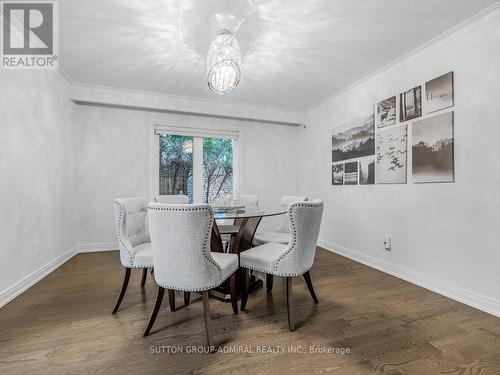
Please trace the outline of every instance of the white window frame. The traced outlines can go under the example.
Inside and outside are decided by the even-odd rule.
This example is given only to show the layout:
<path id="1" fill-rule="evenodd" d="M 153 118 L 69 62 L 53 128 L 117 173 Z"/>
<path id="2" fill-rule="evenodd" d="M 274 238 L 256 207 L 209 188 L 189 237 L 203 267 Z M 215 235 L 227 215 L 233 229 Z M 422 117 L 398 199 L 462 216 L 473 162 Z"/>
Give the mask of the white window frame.
<path id="1" fill-rule="evenodd" d="M 241 146 L 242 142 L 240 130 L 228 129 L 224 128 L 220 129 L 215 129 L 202 126 L 195 124 L 175 124 L 157 120 L 150 120 L 148 130 L 149 137 L 148 138 L 148 200 L 153 202 L 155 197 L 159 195 L 159 135 L 164 134 L 193 136 L 193 203 L 202 203 L 203 175 L 203 137 L 210 137 L 229 138 L 233 140 L 233 194 L 237 195 L 240 191 L 241 152 Z"/>

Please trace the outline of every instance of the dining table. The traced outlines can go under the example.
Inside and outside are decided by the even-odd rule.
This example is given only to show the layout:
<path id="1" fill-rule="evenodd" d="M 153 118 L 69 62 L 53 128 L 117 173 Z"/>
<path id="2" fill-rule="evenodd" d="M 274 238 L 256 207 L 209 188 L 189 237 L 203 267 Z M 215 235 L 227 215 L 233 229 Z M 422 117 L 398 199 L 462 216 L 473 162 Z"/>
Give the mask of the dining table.
<path id="1" fill-rule="evenodd" d="M 282 208 L 278 208 L 274 209 L 270 208 L 259 208 L 238 206 L 234 208 L 229 207 L 219 208 L 215 205 L 214 210 L 214 220 L 212 228 L 211 241 L 211 251 L 238 254 L 252 247 L 253 238 L 260 223 L 263 218 L 282 215 L 288 212 Z M 229 284 L 226 280 L 221 286 L 211 290 L 210 295 L 211 297 L 224 302 L 230 302 Z M 244 283 L 243 277 L 244 273 L 241 268 L 236 271 L 237 290 L 238 298 L 242 295 Z M 262 281 L 252 273 L 250 281 L 250 292 L 262 286 Z M 224 223 L 228 221 L 232 223 Z"/>

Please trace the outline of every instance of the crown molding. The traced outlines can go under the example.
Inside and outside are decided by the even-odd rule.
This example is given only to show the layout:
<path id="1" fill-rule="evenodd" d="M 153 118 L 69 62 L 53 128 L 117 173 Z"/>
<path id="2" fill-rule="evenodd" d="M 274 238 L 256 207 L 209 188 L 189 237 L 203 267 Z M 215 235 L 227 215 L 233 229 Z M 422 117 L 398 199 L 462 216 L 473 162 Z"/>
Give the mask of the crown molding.
<path id="1" fill-rule="evenodd" d="M 492 21 L 500 15 L 500 0 L 489 7 L 464 21 L 449 29 L 443 33 L 403 55 L 393 60 L 387 64 L 377 69 L 372 72 L 331 95 L 325 99 L 303 111 L 307 114 L 335 100 L 347 92 L 363 84 L 367 81 L 386 72 L 411 58 L 419 55 L 432 48 L 438 47 L 444 43 L 474 28 L 488 23 Z"/>

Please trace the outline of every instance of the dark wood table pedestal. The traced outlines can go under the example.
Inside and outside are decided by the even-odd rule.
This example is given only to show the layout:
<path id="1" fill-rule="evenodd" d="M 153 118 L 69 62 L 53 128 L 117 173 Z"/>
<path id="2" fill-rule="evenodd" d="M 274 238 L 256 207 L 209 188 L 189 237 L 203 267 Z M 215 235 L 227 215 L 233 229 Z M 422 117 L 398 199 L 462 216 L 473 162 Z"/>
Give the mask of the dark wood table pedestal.
<path id="1" fill-rule="evenodd" d="M 237 233 L 231 235 L 228 251 L 229 253 L 238 254 L 252 247 L 252 241 L 257 228 L 262 218 L 263 217 L 251 217 L 245 218 L 235 219 L 234 224 L 240 227 Z M 225 302 L 230 302 L 231 300 L 229 292 L 229 281 L 227 280 L 220 286 L 210 291 L 210 296 L 215 299 Z M 225 252 L 220 232 L 215 219 L 214 222 L 211 238 L 211 252 Z M 238 299 L 242 297 L 244 282 L 243 278 L 244 272 L 240 267 L 236 272 L 237 290 Z M 250 292 L 262 286 L 263 282 L 252 275 L 250 282 Z"/>

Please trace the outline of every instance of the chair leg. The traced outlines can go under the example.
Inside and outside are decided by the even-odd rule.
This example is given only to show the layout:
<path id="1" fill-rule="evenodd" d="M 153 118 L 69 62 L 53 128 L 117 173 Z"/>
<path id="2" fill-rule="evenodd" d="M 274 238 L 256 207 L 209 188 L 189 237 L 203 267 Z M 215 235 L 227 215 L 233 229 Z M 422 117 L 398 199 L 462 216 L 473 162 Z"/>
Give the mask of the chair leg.
<path id="1" fill-rule="evenodd" d="M 188 306 L 190 302 L 190 292 L 184 292 L 184 302 L 186 306 Z"/>
<path id="2" fill-rule="evenodd" d="M 273 288 L 273 284 L 274 276 L 271 274 L 266 274 L 266 285 L 267 291 L 271 292 Z"/>
<path id="3" fill-rule="evenodd" d="M 173 312 L 175 311 L 175 291 L 171 289 L 168 289 L 168 294 L 170 310 Z"/>
<path id="4" fill-rule="evenodd" d="M 245 268 L 243 271 L 244 287 L 241 302 L 241 310 L 244 311 L 246 306 L 247 301 L 249 292 L 249 285 L 250 277 L 249 270 Z"/>
<path id="5" fill-rule="evenodd" d="M 230 290 L 231 302 L 233 310 L 234 315 L 237 315 L 238 313 L 237 295 L 236 288 L 236 272 L 234 272 L 230 277 Z"/>
<path id="6" fill-rule="evenodd" d="M 213 347 L 213 335 L 212 322 L 210 317 L 209 300 L 209 291 L 204 291 L 202 292 L 203 300 L 204 316 L 206 331 L 207 339 L 207 343 L 209 347 Z"/>
<path id="7" fill-rule="evenodd" d="M 163 287 L 159 286 L 158 288 L 157 295 L 154 307 L 152 312 L 146 329 L 143 335 L 143 337 L 144 337 L 148 336 L 153 326 L 161 306 L 164 294 L 165 289 Z"/>
<path id="8" fill-rule="evenodd" d="M 147 268 L 143 268 L 141 283 L 141 287 L 144 287 L 146 282 L 147 273 L 148 269 Z"/>
<path id="9" fill-rule="evenodd" d="M 112 315 L 116 313 L 122 301 L 126 291 L 129 281 L 131 272 L 131 268 L 125 268 L 125 273 L 123 282 L 121 290 L 115 305 L 112 311 Z"/>
<path id="10" fill-rule="evenodd" d="M 319 302 L 315 293 L 311 279 L 309 270 L 307 272 L 303 274 L 303 276 L 305 280 L 311 296 L 316 304 Z"/>
<path id="11" fill-rule="evenodd" d="M 293 309 L 292 288 L 292 277 L 286 277 L 286 300 L 287 304 L 288 320 L 289 331 L 293 331 L 295 330 L 295 326 L 293 316 Z"/>

